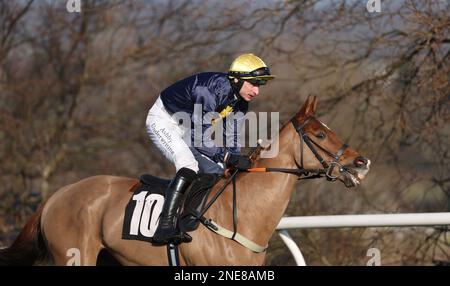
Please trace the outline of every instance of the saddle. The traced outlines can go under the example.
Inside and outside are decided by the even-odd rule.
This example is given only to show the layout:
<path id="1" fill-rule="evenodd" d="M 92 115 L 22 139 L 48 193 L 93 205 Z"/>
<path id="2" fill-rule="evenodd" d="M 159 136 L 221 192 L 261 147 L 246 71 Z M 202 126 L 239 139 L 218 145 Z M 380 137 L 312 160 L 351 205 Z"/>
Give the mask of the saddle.
<path id="1" fill-rule="evenodd" d="M 145 174 L 140 177 L 139 183 L 136 187 L 132 189 L 133 195 L 126 207 L 122 235 L 123 239 L 148 241 L 152 243 L 152 237 L 157 228 L 164 201 L 165 192 L 171 180 L 156 177 L 149 174 Z M 221 177 L 217 174 L 200 174 L 191 184 L 191 185 L 185 193 L 178 215 L 177 225 L 182 232 L 188 232 L 196 230 L 200 223 L 197 217 L 202 211 L 213 187 Z"/>
<path id="2" fill-rule="evenodd" d="M 140 177 L 139 184 L 138 188 L 134 191 L 136 192 L 139 190 L 144 190 L 153 191 L 158 193 L 165 194 L 164 193 L 171 181 L 172 180 L 160 178 L 149 174 L 144 174 Z"/>

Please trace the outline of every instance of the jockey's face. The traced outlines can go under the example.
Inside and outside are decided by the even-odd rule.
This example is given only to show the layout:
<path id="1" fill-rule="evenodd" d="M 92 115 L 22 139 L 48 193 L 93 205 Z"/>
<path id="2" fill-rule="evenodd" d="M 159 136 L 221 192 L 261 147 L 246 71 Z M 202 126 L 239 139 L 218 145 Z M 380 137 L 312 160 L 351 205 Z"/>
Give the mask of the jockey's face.
<path id="1" fill-rule="evenodd" d="M 249 82 L 244 80 L 243 86 L 242 87 L 239 93 L 242 98 L 246 101 L 248 102 L 252 100 L 254 98 L 258 96 L 259 92 L 259 85 L 255 85 Z"/>

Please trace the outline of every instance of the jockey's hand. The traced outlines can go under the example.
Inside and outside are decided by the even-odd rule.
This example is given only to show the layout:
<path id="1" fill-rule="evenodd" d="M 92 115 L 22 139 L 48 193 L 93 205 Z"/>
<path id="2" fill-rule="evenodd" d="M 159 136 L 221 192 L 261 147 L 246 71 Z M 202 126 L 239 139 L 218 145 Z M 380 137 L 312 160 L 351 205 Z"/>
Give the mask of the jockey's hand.
<path id="1" fill-rule="evenodd" d="M 226 162 L 227 167 L 233 167 L 239 170 L 246 170 L 252 167 L 252 162 L 248 157 L 239 155 L 229 154 L 228 154 Z"/>

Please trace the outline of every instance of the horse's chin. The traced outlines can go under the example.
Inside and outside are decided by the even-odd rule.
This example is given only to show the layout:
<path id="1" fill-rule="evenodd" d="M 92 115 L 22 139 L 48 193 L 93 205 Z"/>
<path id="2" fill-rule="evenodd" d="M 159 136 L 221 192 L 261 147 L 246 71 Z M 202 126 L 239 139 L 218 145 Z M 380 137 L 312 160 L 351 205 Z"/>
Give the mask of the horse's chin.
<path id="1" fill-rule="evenodd" d="M 342 181 L 348 189 L 349 188 L 350 188 L 358 186 L 360 184 L 360 180 L 355 176 L 352 174 L 348 172 L 344 172 L 342 177 Z"/>
<path id="2" fill-rule="evenodd" d="M 347 188 L 352 188 L 357 186 L 361 184 L 361 181 L 364 177 L 364 175 L 360 174 L 357 170 L 353 169 L 347 169 L 346 171 L 342 172 L 340 177 L 339 178 L 344 184 Z"/>

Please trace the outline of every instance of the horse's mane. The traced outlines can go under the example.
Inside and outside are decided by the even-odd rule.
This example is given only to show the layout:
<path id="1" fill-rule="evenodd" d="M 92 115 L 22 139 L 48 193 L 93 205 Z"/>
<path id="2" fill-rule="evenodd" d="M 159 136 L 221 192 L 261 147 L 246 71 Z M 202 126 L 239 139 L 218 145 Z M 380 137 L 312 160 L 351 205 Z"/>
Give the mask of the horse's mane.
<path id="1" fill-rule="evenodd" d="M 254 151 L 253 150 L 248 153 L 247 156 L 248 156 L 252 155 L 251 157 L 253 161 L 253 162 L 257 162 L 260 158 L 261 152 L 265 150 L 270 149 L 272 145 L 272 144 L 271 142 L 268 146 L 260 148 L 256 148 L 255 152 L 253 155 L 250 153 Z M 292 120 L 289 120 L 283 123 L 281 128 L 279 129 L 280 131 L 284 129 L 291 121 Z M 273 139 L 275 138 L 271 138 L 271 140 L 273 143 Z M 279 137 L 279 134 L 278 135 Z"/>

